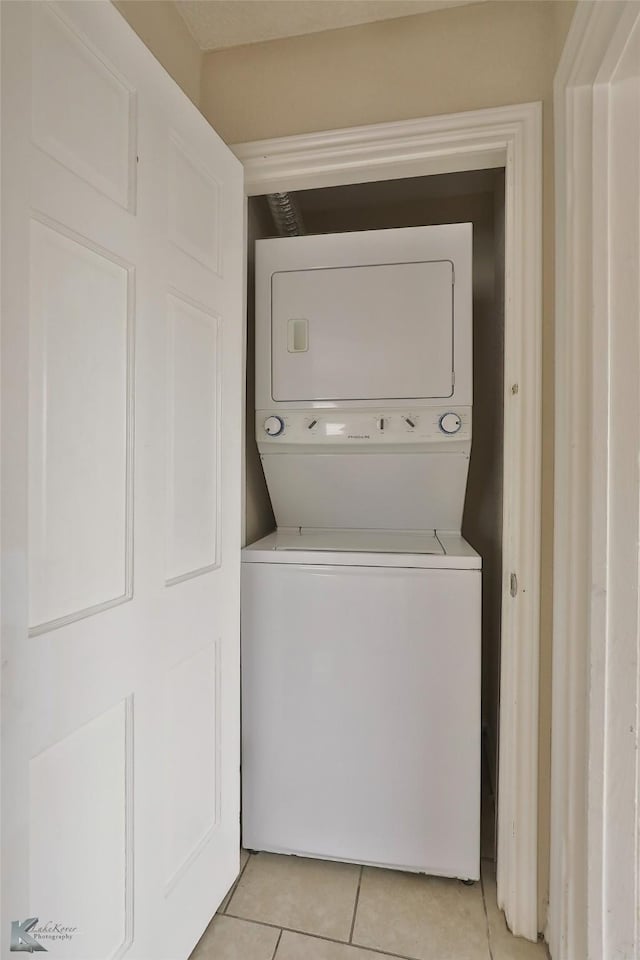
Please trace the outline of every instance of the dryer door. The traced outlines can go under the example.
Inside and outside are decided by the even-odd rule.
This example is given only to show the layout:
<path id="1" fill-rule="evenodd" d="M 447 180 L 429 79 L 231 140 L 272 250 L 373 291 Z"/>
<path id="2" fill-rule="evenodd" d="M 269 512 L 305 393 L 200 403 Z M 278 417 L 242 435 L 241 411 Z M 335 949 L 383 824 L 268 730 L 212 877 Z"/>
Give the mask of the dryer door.
<path id="1" fill-rule="evenodd" d="M 272 324 L 272 388 L 274 401 L 349 400 L 448 398 L 453 394 L 453 263 L 446 260 L 293 270 L 273 273 L 271 280 Z"/>

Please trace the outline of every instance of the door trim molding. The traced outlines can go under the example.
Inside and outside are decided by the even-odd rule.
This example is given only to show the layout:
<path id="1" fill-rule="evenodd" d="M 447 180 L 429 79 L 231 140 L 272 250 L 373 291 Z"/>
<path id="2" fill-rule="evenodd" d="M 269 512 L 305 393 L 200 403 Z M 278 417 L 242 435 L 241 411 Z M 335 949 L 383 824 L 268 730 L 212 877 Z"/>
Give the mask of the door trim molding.
<path id="1" fill-rule="evenodd" d="M 637 3 L 578 3 L 554 83 L 556 224 L 556 257 L 555 508 L 550 901 L 547 936 L 553 960 L 582 960 L 612 955 L 605 941 L 607 891 L 603 887 L 607 833 L 616 827 L 604 806 L 607 777 L 606 763 L 607 703 L 613 693 L 607 662 L 611 645 L 607 590 L 609 493 L 609 363 L 610 318 L 608 304 L 609 212 L 607 155 L 609 111 L 608 87 L 640 10 Z"/>
<path id="2" fill-rule="evenodd" d="M 529 103 L 422 119 L 372 125 L 233 145 L 232 149 L 244 165 L 247 196 L 493 167 L 505 167 L 505 286 L 502 640 L 498 810 L 498 901 L 513 932 L 533 940 L 537 938 L 538 780 L 541 481 L 542 202 L 542 151 L 541 104 Z M 517 596 L 511 597 L 512 573 L 517 577 Z"/>

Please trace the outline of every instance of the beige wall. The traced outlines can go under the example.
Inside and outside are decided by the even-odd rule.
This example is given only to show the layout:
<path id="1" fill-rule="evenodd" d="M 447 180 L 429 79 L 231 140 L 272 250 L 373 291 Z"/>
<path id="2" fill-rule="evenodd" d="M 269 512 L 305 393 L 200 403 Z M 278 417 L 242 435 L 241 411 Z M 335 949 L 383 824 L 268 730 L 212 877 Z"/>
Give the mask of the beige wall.
<path id="1" fill-rule="evenodd" d="M 198 106 L 200 101 L 201 79 L 203 56 L 173 3 L 166 0 L 114 0 L 114 4 L 145 44 L 192 101 Z"/>
<path id="2" fill-rule="evenodd" d="M 225 141 L 231 142 L 475 109 L 489 106 L 549 98 L 556 51 L 556 7 L 565 5 L 536 0 L 529 2 L 489 2 L 400 19 L 214 52 L 206 55 L 202 81 L 202 109 Z"/>
<path id="3" fill-rule="evenodd" d="M 552 79 L 575 6 L 571 0 L 506 1 L 453 8 L 408 18 L 220 51 L 205 55 L 202 77 L 201 110 L 224 139 L 231 143 L 343 127 L 471 110 L 490 106 L 538 100 L 543 102 L 544 129 L 543 168 L 544 183 L 543 400 L 543 492 L 540 727 L 539 858 L 540 928 L 544 925 L 548 895 L 553 512 L 553 204 Z"/>

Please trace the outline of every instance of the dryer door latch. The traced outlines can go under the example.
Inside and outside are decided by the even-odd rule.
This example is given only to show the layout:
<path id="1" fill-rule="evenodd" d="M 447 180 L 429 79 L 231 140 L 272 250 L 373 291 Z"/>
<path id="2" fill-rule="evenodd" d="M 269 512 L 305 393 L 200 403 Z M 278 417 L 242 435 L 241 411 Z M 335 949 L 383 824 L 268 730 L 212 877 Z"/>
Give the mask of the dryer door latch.
<path id="1" fill-rule="evenodd" d="M 518 581 L 516 573 L 511 573 L 510 578 L 510 594 L 512 598 L 515 598 L 518 592 Z"/>

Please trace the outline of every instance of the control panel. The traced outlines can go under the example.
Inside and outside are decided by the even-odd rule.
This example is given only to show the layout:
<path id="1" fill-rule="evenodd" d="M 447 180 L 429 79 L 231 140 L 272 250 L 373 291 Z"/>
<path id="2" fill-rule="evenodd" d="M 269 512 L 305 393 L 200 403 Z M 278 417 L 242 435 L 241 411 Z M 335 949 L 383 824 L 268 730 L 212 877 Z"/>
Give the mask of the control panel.
<path id="1" fill-rule="evenodd" d="M 471 440 L 471 407 L 426 407 L 421 409 L 391 410 L 386 409 L 348 410 L 286 410 L 275 414 L 268 410 L 256 412 L 256 436 L 258 443 L 309 445 L 409 445 L 450 440 L 467 441 Z"/>

